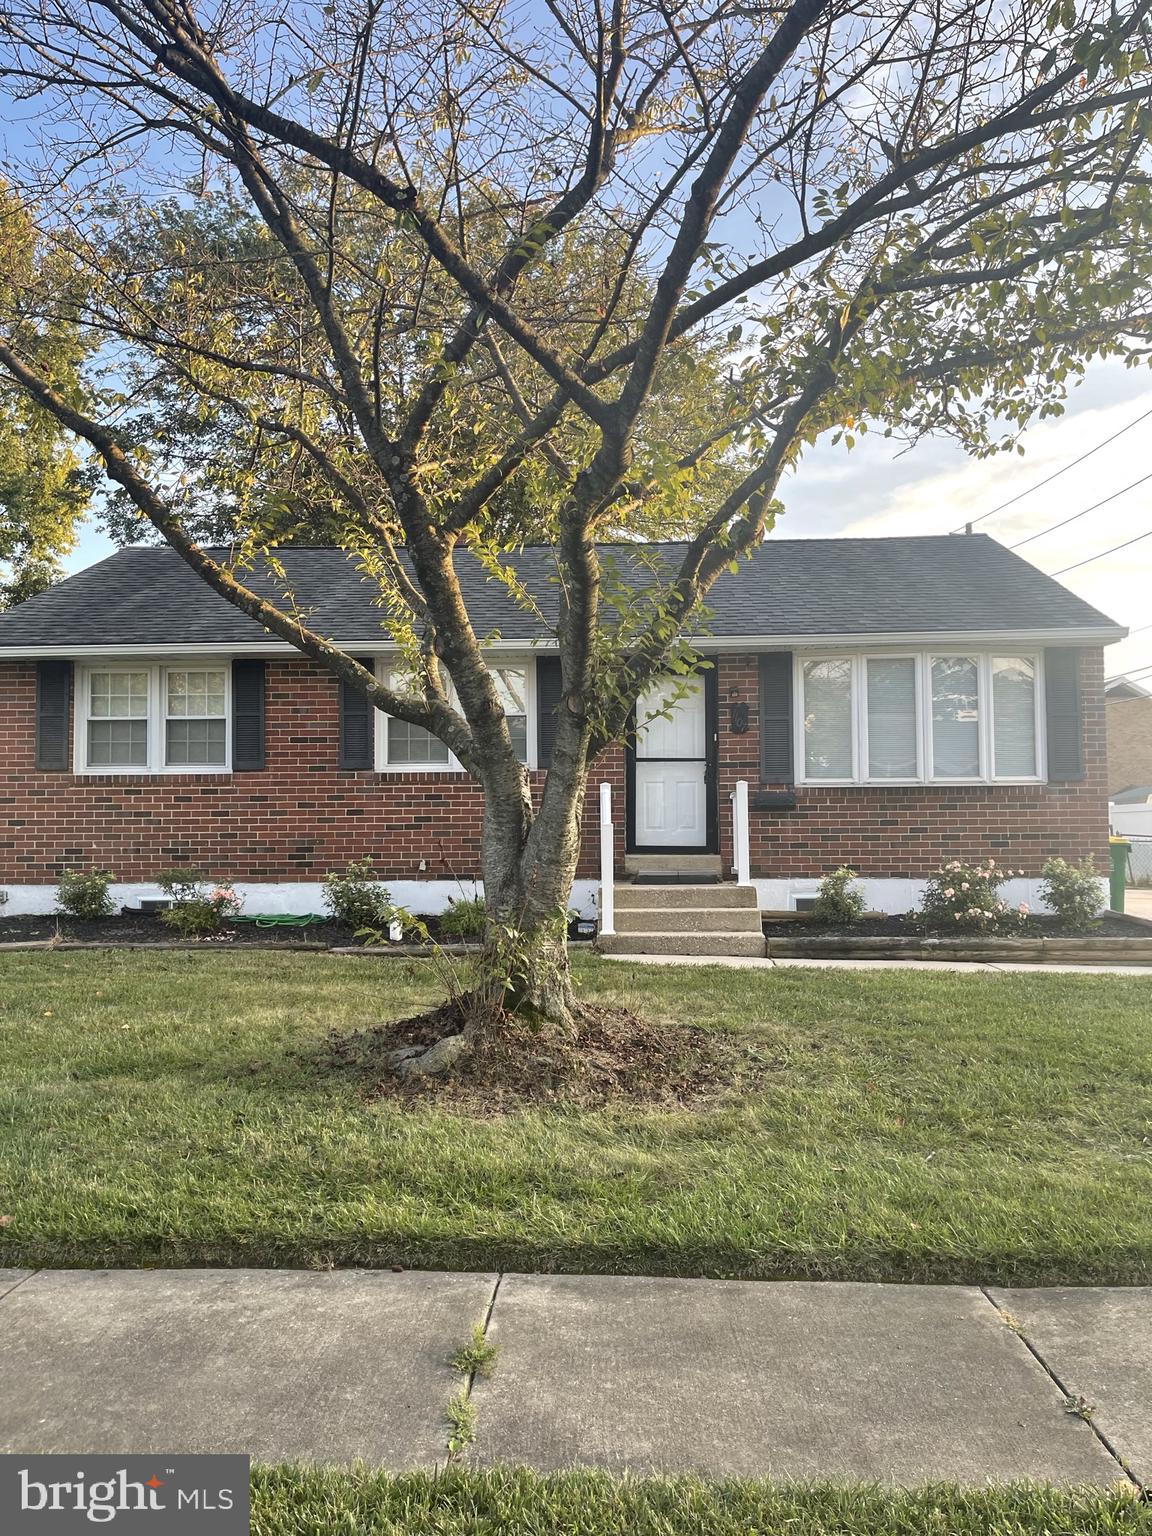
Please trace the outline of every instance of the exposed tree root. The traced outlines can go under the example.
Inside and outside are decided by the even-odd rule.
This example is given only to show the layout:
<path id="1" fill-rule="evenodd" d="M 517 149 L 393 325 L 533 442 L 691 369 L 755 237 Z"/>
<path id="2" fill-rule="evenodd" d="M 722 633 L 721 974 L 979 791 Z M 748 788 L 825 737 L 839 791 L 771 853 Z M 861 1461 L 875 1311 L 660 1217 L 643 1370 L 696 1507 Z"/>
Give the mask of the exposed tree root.
<path id="1" fill-rule="evenodd" d="M 585 1106 L 618 1102 L 689 1105 L 713 1099 L 773 1068 L 756 1044 L 718 1031 L 646 1021 L 623 1009 L 578 1006 L 570 1023 L 474 1009 L 467 1000 L 452 1000 L 424 1014 L 347 1035 L 330 1035 L 321 1064 L 325 1070 L 349 1071 L 367 1097 L 431 1101 L 477 1113 L 499 1113 L 530 1104 L 576 1103 Z"/>

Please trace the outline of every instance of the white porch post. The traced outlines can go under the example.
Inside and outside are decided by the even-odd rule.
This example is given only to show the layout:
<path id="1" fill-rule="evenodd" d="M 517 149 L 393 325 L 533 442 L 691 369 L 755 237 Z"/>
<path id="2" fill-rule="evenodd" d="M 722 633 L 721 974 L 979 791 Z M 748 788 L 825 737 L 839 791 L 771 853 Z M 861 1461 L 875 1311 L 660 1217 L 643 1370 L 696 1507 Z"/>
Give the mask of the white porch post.
<path id="1" fill-rule="evenodd" d="M 735 868 L 737 884 L 750 884 L 750 850 L 748 781 L 737 781 L 733 792 L 733 835 Z"/>
<path id="2" fill-rule="evenodd" d="M 601 782 L 600 787 L 600 925 L 599 930 L 602 935 L 614 936 L 614 833 L 612 821 L 612 791 L 609 782 Z"/>

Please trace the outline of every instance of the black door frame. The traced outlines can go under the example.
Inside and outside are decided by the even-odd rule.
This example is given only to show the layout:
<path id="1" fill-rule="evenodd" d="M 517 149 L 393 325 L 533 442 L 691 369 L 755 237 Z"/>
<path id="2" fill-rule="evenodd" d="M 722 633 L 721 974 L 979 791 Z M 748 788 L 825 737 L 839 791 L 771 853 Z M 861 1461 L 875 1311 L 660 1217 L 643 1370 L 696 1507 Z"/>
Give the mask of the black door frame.
<path id="1" fill-rule="evenodd" d="M 703 681 L 705 704 L 705 744 L 706 840 L 704 845 L 636 846 L 636 710 L 633 704 L 626 741 L 626 850 L 628 854 L 683 855 L 714 854 L 719 852 L 718 780 L 718 682 L 716 665 L 712 664 L 698 674 Z M 679 759 L 656 759 L 671 762 Z"/>

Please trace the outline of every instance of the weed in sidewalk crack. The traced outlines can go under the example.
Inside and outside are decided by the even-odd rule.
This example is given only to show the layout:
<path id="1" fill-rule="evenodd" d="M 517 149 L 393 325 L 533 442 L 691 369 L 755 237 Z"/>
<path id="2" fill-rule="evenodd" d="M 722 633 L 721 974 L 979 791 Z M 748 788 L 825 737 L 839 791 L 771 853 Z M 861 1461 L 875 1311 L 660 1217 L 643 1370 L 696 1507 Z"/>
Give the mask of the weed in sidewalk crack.
<path id="1" fill-rule="evenodd" d="M 470 1341 L 456 1350 L 450 1358 L 451 1367 L 463 1375 L 485 1379 L 492 1375 L 499 1353 L 499 1346 L 488 1342 L 483 1322 L 473 1325 Z"/>
<path id="2" fill-rule="evenodd" d="M 469 1445 L 476 1439 L 477 1407 L 467 1394 L 467 1390 L 463 1388 L 449 1399 L 446 1409 L 446 1419 L 450 1430 L 447 1446 L 450 1459 L 457 1457 Z"/>

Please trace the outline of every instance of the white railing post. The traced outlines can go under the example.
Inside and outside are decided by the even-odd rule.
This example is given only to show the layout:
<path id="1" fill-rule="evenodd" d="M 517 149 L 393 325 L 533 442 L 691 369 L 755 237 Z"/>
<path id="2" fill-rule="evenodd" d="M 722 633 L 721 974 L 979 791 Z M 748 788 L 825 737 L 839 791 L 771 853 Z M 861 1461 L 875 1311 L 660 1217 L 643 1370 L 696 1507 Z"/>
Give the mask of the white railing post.
<path id="1" fill-rule="evenodd" d="M 735 865 L 737 884 L 750 884 L 750 843 L 748 785 L 747 781 L 736 781 L 733 797 L 733 834 Z"/>
<path id="2" fill-rule="evenodd" d="M 599 931 L 601 935 L 614 935 L 614 881 L 615 877 L 614 832 L 612 821 L 612 792 L 610 783 L 602 782 L 600 786 L 600 874 L 601 878 Z"/>

